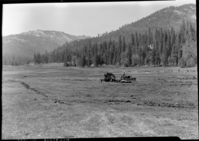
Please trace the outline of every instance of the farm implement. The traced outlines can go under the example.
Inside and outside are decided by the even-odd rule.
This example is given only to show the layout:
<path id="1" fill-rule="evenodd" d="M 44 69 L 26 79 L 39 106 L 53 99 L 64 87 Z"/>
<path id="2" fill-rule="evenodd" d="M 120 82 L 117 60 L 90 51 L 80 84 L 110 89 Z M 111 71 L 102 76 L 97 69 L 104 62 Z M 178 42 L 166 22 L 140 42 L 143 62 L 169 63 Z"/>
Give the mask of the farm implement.
<path id="1" fill-rule="evenodd" d="M 136 81 L 136 78 L 134 78 L 128 75 L 125 75 L 125 72 L 118 81 L 118 78 L 117 80 L 114 74 L 112 73 L 107 72 L 107 73 L 104 74 L 104 79 L 100 79 L 101 82 L 105 81 L 106 82 L 110 82 L 125 83 L 132 83 L 132 81 Z"/>

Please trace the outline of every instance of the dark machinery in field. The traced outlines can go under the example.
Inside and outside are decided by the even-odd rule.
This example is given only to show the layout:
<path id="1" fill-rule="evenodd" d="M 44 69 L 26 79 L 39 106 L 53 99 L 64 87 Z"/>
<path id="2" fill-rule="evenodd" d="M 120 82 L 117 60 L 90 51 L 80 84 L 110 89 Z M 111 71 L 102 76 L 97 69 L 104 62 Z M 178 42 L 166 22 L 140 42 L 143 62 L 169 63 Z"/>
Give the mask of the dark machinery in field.
<path id="1" fill-rule="evenodd" d="M 136 81 L 136 78 L 134 78 L 128 75 L 125 75 L 125 72 L 118 81 L 113 73 L 111 73 L 108 72 L 104 74 L 104 79 L 101 79 L 101 82 L 105 81 L 106 82 L 112 82 L 127 83 L 131 83 L 132 81 Z"/>
<path id="2" fill-rule="evenodd" d="M 116 78 L 114 74 L 108 72 L 104 74 L 104 79 L 101 79 L 101 83 L 102 81 L 109 82 L 115 82 L 119 80 L 116 80 Z"/>

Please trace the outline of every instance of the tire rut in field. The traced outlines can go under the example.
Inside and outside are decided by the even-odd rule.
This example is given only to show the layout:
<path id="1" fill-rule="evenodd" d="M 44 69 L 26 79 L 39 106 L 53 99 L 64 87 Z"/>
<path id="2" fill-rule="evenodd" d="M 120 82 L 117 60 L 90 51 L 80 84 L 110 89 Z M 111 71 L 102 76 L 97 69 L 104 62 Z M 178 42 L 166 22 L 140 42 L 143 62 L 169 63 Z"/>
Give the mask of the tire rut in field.
<path id="1" fill-rule="evenodd" d="M 48 97 L 47 95 L 46 95 L 42 92 L 41 92 L 38 90 L 34 88 L 32 88 L 26 83 L 22 81 L 11 80 L 14 82 L 18 82 L 22 84 L 26 89 L 34 91 L 38 94 L 43 96 Z"/>
<path id="2" fill-rule="evenodd" d="M 22 81 L 10 80 L 12 82 L 17 82 L 22 84 L 26 89 L 31 90 L 37 93 L 38 94 L 43 96 L 49 99 L 49 97 L 42 92 L 41 92 L 38 90 L 34 88 L 32 88 L 26 83 Z M 54 99 L 50 99 L 53 101 L 55 102 L 53 103 L 56 103 L 69 105 L 71 105 L 62 100 Z"/>
<path id="3" fill-rule="evenodd" d="M 182 104 L 176 103 L 177 104 L 172 103 L 158 102 L 150 101 L 146 100 L 146 101 L 135 102 L 134 100 L 130 101 L 132 100 L 109 100 L 104 103 L 110 104 L 108 103 L 113 104 L 118 104 L 122 103 L 137 104 L 139 106 L 146 106 L 159 107 L 174 108 L 186 108 L 193 109 L 197 107 L 193 104 L 191 103 L 184 105 L 186 104 Z"/>
<path id="4" fill-rule="evenodd" d="M 32 88 L 26 83 L 22 81 L 10 80 L 13 82 L 17 82 L 22 84 L 26 89 L 31 90 L 37 93 L 38 94 L 48 98 L 50 98 L 42 92 L 41 92 L 38 90 L 34 88 Z M 54 101 L 54 103 L 64 104 L 68 105 L 68 104 L 61 100 L 55 99 L 50 99 Z"/>
<path id="5" fill-rule="evenodd" d="M 139 105 L 147 106 L 151 106 L 156 107 L 154 106 L 160 107 L 175 108 L 192 108 L 190 109 L 195 108 L 197 107 L 195 105 L 191 103 L 186 105 L 185 104 L 175 103 L 176 104 L 172 103 L 159 102 L 149 101 L 144 101 Z"/>

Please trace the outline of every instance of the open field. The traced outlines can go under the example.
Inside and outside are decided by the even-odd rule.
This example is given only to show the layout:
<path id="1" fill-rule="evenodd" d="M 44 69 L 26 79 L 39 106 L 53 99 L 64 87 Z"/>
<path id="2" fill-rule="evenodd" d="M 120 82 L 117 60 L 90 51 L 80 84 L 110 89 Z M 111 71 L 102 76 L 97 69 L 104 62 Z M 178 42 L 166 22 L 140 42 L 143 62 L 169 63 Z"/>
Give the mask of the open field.
<path id="1" fill-rule="evenodd" d="M 197 68 L 193 68 L 163 67 L 112 68 L 75 68 L 71 67 L 65 68 L 61 64 L 49 64 L 34 66 L 27 66 L 15 67 L 3 66 L 2 91 L 2 139 L 9 139 L 46 138 L 101 137 L 140 137 L 161 136 L 177 136 L 183 139 L 198 139 L 198 87 Z M 100 82 L 100 78 L 103 78 L 103 74 L 108 71 L 114 73 L 118 79 L 125 70 L 130 75 L 137 78 L 137 81 L 130 83 L 122 83 Z"/>

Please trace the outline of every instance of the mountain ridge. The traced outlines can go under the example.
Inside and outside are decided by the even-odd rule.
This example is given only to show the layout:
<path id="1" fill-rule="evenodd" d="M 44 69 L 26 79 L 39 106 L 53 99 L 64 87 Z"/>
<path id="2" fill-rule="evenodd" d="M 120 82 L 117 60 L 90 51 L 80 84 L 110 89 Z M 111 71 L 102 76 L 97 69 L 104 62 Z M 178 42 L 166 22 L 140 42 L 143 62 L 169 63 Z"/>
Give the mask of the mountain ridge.
<path id="1" fill-rule="evenodd" d="M 158 10 L 153 13 L 134 22 L 129 23 L 124 25 L 120 27 L 117 28 L 119 29 L 109 32 L 107 32 L 100 34 L 99 33 L 97 37 L 92 37 L 90 38 L 92 43 L 99 43 L 105 41 L 113 40 L 118 41 L 120 35 L 123 36 L 125 36 L 125 40 L 128 42 L 132 41 L 131 40 L 131 34 L 136 32 L 141 33 L 147 32 L 147 31 L 150 27 L 151 31 L 155 31 L 156 28 L 168 29 L 172 28 L 176 31 L 178 31 L 183 22 L 183 20 L 192 22 L 195 26 L 196 28 L 196 5 L 194 4 L 183 4 L 185 5 L 177 6 L 172 6 L 166 7 L 162 9 Z M 87 40 L 89 39 L 84 39 Z"/>
<path id="2" fill-rule="evenodd" d="M 161 28 L 165 29 L 172 28 L 172 26 L 175 30 L 179 30 L 180 26 L 182 23 L 183 19 L 189 21 L 190 21 L 195 24 L 196 24 L 196 5 L 194 4 L 183 4 L 185 5 L 177 6 L 179 7 L 173 6 L 167 7 L 156 11 L 153 13 L 134 22 L 124 25 L 117 30 L 112 32 L 121 32 L 119 33 L 122 34 L 122 32 L 126 32 L 131 33 L 128 35 L 137 31 L 142 32 L 146 31 L 148 28 L 152 28 L 150 29 L 153 30 L 156 28 Z M 111 34 L 113 33 L 111 32 L 107 34 Z"/>
<path id="3" fill-rule="evenodd" d="M 108 33 L 107 32 L 101 36 L 96 37 L 79 41 L 74 41 L 70 43 L 67 43 L 60 47 L 56 49 L 51 53 L 46 56 L 50 58 L 50 62 L 64 62 L 64 66 L 70 66 L 70 65 L 83 67 L 111 65 L 122 66 L 150 65 L 159 66 L 169 66 L 192 67 L 197 64 L 196 41 L 197 43 L 196 26 L 196 11 L 194 5 L 189 4 L 176 7 L 171 6 L 155 12 L 154 13 L 135 22 L 130 24 L 127 24 L 115 31 Z M 34 61 L 39 64 L 43 62 L 38 55 Z"/>
<path id="4" fill-rule="evenodd" d="M 13 56 L 13 55 L 17 56 L 21 56 L 28 57 L 32 58 L 34 54 L 35 53 L 39 52 L 44 53 L 45 51 L 49 52 L 62 45 L 66 42 L 70 42 L 75 40 L 79 40 L 87 38 L 90 38 L 90 36 L 81 35 L 79 36 L 71 35 L 63 32 L 51 30 L 50 31 L 46 30 L 42 30 L 38 29 L 39 30 L 31 30 L 27 32 L 23 32 L 18 34 L 13 34 L 5 36 L 3 36 L 3 55 L 8 56 Z"/>

